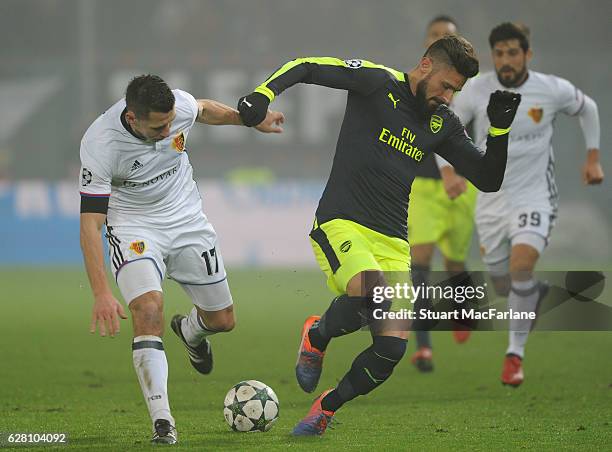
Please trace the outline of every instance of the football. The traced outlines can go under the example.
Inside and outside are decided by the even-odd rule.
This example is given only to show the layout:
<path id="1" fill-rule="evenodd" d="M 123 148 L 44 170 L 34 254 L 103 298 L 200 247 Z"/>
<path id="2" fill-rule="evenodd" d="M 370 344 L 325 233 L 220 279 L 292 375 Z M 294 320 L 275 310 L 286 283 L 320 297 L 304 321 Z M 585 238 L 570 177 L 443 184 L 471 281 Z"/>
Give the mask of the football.
<path id="1" fill-rule="evenodd" d="M 227 394 L 224 401 L 224 416 L 227 423 L 234 431 L 243 432 L 268 431 L 276 421 L 279 415 L 279 402 L 275 393 L 270 387 L 263 383 L 255 380 L 247 380 L 234 385 Z"/>

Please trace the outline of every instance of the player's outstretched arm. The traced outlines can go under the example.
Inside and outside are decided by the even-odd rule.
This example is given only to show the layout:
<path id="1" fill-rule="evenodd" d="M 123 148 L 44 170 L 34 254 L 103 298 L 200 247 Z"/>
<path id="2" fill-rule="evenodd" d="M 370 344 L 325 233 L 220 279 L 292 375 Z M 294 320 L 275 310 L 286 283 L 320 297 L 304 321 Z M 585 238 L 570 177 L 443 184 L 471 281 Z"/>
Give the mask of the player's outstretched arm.
<path id="1" fill-rule="evenodd" d="M 198 99 L 198 114 L 196 121 L 202 123 L 212 125 L 244 125 L 237 110 L 230 107 L 218 101 L 206 99 Z M 263 121 L 255 128 L 264 133 L 282 133 L 283 130 L 280 124 L 284 123 L 284 115 L 280 112 L 268 110 L 266 105 L 266 111 Z"/>
<path id="2" fill-rule="evenodd" d="M 493 192 L 499 190 L 503 181 L 507 160 L 508 135 L 521 99 L 520 94 L 503 91 L 497 91 L 491 94 L 487 110 L 491 126 L 487 139 L 487 148 L 484 154 L 477 148 L 469 137 L 460 121 L 452 111 L 443 104 L 435 112 L 442 117 L 445 124 L 449 124 L 451 132 L 446 142 L 435 151 L 453 165 L 455 169 L 469 180 L 480 190 L 484 192 Z"/>
<path id="3" fill-rule="evenodd" d="M 100 336 L 104 336 L 108 334 L 112 337 L 120 331 L 120 325 L 119 318 L 127 318 L 123 307 L 113 295 L 108 283 L 104 266 L 103 249 L 101 241 L 101 230 L 106 218 L 106 214 L 86 212 L 80 214 L 80 241 L 86 269 L 94 297 L 94 303 L 90 328 L 90 332 L 94 333 L 99 325 Z"/>
<path id="4" fill-rule="evenodd" d="M 268 106 L 279 94 L 294 85 L 300 83 L 313 84 L 332 88 L 353 91 L 366 95 L 387 81 L 391 76 L 399 80 L 404 80 L 404 73 L 364 60 L 344 60 L 332 57 L 308 57 L 293 60 L 283 65 L 250 94 L 239 99 L 237 108 L 245 125 L 251 127 L 258 125 L 264 120 Z"/>
<path id="5" fill-rule="evenodd" d="M 594 100 L 584 94 L 584 104 L 578 116 L 580 125 L 585 139 L 587 150 L 586 160 L 582 167 L 582 178 L 584 183 L 590 185 L 594 185 L 602 183 L 604 176 L 603 170 L 600 163 L 599 154 L 600 132 L 600 123 L 597 105 Z"/>

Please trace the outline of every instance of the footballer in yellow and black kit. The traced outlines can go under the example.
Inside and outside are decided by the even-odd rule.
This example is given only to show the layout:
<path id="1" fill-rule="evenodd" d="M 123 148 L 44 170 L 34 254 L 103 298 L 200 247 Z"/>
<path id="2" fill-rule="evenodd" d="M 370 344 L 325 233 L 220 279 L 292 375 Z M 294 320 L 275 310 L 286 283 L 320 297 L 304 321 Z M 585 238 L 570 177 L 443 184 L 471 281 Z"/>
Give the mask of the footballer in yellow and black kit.
<path id="1" fill-rule="evenodd" d="M 437 152 L 483 191 L 497 191 L 502 182 L 507 158 L 508 129 L 501 130 L 497 124 L 511 124 L 521 96 L 498 92 L 491 99 L 493 115 L 504 120 L 494 122 L 485 155 L 476 147 L 457 118 L 445 105 L 450 99 L 427 99 L 426 70 L 417 76 L 359 59 L 346 60 L 330 57 L 296 58 L 283 65 L 249 95 L 239 99 L 238 110 L 245 125 L 255 127 L 263 118 L 271 101 L 285 90 L 298 83 L 314 84 L 348 91 L 347 104 L 330 175 L 319 203 L 310 237 L 318 263 L 327 276 L 329 287 L 338 295 L 322 317 L 310 316 L 304 324 L 296 372 L 297 381 L 305 392 L 314 392 L 319 380 L 325 348 L 332 338 L 351 333 L 361 328 L 363 320 L 357 302 L 371 303 L 371 291 L 366 286 L 362 297 L 348 297 L 348 282 L 370 270 L 402 272 L 407 276 L 410 267 L 407 228 L 407 212 L 411 185 L 418 167 Z M 386 380 L 405 353 L 406 335 L 400 331 L 373 331 L 372 346 L 358 355 L 349 371 L 335 388 L 326 391 L 317 398 L 308 415 L 293 430 L 294 435 L 322 434 L 337 409 L 349 400 L 372 391 Z M 478 73 L 478 63 L 468 42 L 459 37 L 447 37 L 434 45 L 441 61 L 448 50 L 465 53 L 462 61 L 469 60 L 469 69 L 448 64 L 432 85 L 452 94 L 470 77 Z M 442 77 L 453 70 L 454 85 Z M 435 58 L 427 60 L 427 52 L 418 66 L 427 65 Z"/>
<path id="2" fill-rule="evenodd" d="M 505 166 L 507 135 L 493 138 L 488 146 L 495 145 L 502 149 L 487 153 L 485 159 L 465 132 L 463 126 L 447 108 L 424 119 L 404 73 L 381 65 L 358 59 L 344 60 L 329 57 L 298 58 L 284 65 L 254 91 L 271 100 L 295 83 L 307 83 L 348 90 L 347 106 L 330 175 L 316 211 L 316 220 L 310 235 L 317 260 L 328 277 L 328 286 L 336 293 L 344 293 L 349 279 L 361 271 L 379 269 L 386 271 L 408 271 L 410 264 L 407 225 L 409 196 L 412 182 L 419 167 L 436 152 L 448 160 L 468 178 L 474 178 L 485 192 L 496 188 L 493 183 Z"/>

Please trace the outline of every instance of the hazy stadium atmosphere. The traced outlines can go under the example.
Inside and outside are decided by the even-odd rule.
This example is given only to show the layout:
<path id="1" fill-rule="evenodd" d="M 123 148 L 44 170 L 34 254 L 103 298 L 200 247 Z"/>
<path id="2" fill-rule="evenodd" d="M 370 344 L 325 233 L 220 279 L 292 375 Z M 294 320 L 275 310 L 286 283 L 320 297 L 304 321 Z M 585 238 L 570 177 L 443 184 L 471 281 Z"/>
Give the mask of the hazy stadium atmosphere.
<path id="1" fill-rule="evenodd" d="M 131 363 L 132 320 L 121 320 L 121 335 L 113 340 L 88 333 L 93 300 L 79 245 L 79 142 L 92 121 L 124 95 L 127 83 L 139 74 L 156 74 L 199 99 L 214 99 L 233 107 L 279 67 L 293 58 L 312 56 L 366 59 L 408 73 L 424 53 L 424 33 L 429 20 L 442 13 L 451 16 L 476 50 L 482 74 L 493 69 L 487 37 L 493 27 L 508 20 L 529 25 L 534 55 L 528 69 L 564 77 L 597 102 L 601 127 L 601 164 L 608 179 L 612 173 L 608 152 L 612 149 L 610 73 L 610 2 L 603 0 L 468 1 L 252 0 L 3 0 L 0 4 L 0 236 L 0 297 L 4 311 L 0 325 L 0 447 L 18 447 L 6 439 L 13 433 L 66 433 L 69 442 L 53 448 L 104 450 L 150 449 L 150 423 Z M 198 125 L 190 132 L 187 148 L 206 214 L 216 229 L 235 305 L 236 329 L 212 338 L 216 368 L 210 376 L 198 375 L 187 362 L 185 350 L 168 325 L 173 315 L 189 311 L 192 302 L 174 281 L 164 282 L 165 345 L 169 366 L 168 391 L 179 434 L 179 448 L 198 450 L 421 450 L 608 449 L 612 448 L 612 333 L 603 326 L 576 331 L 537 331 L 529 338 L 525 383 L 518 389 L 501 386 L 499 377 L 508 331 L 475 332 L 466 344 L 456 345 L 447 331 L 433 332 L 436 370 L 420 374 L 411 363 L 413 341 L 387 384 L 340 409 L 337 421 L 322 438 L 293 438 L 289 433 L 320 393 L 304 394 L 295 382 L 294 361 L 305 317 L 325 312 L 334 295 L 327 288 L 308 239 L 317 205 L 329 174 L 346 103 L 347 92 L 302 84 L 280 95 L 270 107 L 285 113 L 284 133 L 264 135 L 244 127 Z M 608 180 L 597 186 L 584 186 L 579 173 L 586 155 L 583 134 L 577 119 L 559 114 L 552 139 L 560 206 L 551 241 L 538 262 L 537 270 L 597 270 L 610 277 L 612 269 L 612 193 Z M 251 378 L 272 386 L 280 401 L 280 418 L 270 432 L 246 435 L 230 431 L 223 418 L 223 397 L 234 384 Z M 319 391 L 337 384 L 371 336 L 363 331 L 332 343 Z M 475 231 L 467 261 L 469 270 L 484 270 Z M 612 308 L 609 279 L 599 302 Z M 107 261 L 114 296 L 122 300 Z M 437 254 L 432 269 L 443 269 Z"/>

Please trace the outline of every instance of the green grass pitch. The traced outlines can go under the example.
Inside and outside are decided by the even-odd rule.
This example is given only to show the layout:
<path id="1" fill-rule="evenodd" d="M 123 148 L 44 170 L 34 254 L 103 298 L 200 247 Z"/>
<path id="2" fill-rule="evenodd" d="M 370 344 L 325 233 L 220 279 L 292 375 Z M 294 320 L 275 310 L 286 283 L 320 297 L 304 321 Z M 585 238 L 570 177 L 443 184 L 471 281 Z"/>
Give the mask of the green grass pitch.
<path id="1" fill-rule="evenodd" d="M 165 343 L 169 364 L 169 396 L 179 432 L 179 449 L 206 450 L 511 450 L 610 449 L 612 445 L 612 333 L 566 333 L 538 332 L 530 338 L 525 363 L 526 382 L 518 390 L 501 386 L 499 378 L 507 333 L 476 333 L 467 344 L 455 345 L 449 332 L 434 333 L 435 372 L 428 375 L 419 374 L 410 364 L 414 343 L 390 380 L 373 393 L 349 403 L 336 414 L 340 424 L 321 438 L 296 439 L 288 435 L 295 424 L 307 411 L 314 396 L 302 392 L 294 381 L 294 365 L 301 324 L 307 314 L 323 312 L 331 299 L 321 274 L 315 271 L 286 271 L 240 270 L 229 274 L 237 311 L 237 328 L 231 333 L 214 336 L 215 369 L 210 376 L 200 376 L 190 367 L 184 350 L 167 325 L 171 315 L 189 310 L 188 297 L 171 281 L 165 285 L 167 329 Z M 92 298 L 84 271 L 76 269 L 34 270 L 5 270 L 0 270 L 2 310 L 0 336 L 0 432 L 68 432 L 69 449 L 116 451 L 150 449 L 150 421 L 131 361 L 131 323 L 123 320 L 120 338 L 111 339 L 88 334 Z M 270 432 L 245 434 L 231 432 L 222 418 L 223 396 L 232 385 L 243 379 L 259 379 L 272 387 L 280 397 L 280 419 Z M 369 334 L 361 332 L 333 341 L 329 348 L 320 389 L 332 386 L 342 377 L 355 355 L 369 344 Z"/>

